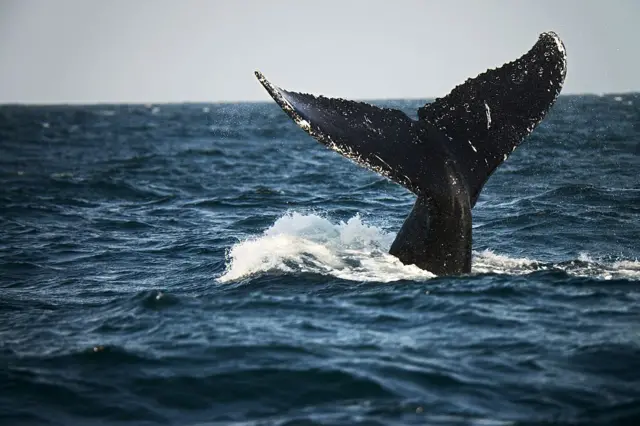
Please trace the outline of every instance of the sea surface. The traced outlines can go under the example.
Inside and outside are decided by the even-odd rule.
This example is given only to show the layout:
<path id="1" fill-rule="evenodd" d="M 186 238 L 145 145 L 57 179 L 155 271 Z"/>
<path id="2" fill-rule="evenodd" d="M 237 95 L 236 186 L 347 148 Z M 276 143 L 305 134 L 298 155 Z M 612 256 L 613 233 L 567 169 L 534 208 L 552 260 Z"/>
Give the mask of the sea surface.
<path id="1" fill-rule="evenodd" d="M 299 129 L 274 103 L 63 106 L 0 106 L 0 425 L 640 425 L 640 94 L 594 96 L 561 96 L 547 118 L 490 178 L 473 212 L 474 257 L 472 274 L 443 278 L 401 263 L 386 252 L 415 200 L 413 194 L 325 148 Z M 412 118 L 424 101 L 402 100 L 376 103 L 405 110 Z"/>

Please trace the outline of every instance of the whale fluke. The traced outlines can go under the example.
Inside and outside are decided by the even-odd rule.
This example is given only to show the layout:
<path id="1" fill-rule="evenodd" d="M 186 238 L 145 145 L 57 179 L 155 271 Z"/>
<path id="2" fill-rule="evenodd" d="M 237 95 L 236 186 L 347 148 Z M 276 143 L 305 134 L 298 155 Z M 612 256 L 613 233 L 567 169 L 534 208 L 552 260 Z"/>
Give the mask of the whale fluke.
<path id="1" fill-rule="evenodd" d="M 505 64 L 500 68 L 489 70 L 455 88 L 446 96 L 424 106 L 418 110 L 419 119 L 433 124 L 453 140 L 450 145 L 470 187 L 473 207 L 484 184 L 490 175 L 542 120 L 560 93 L 566 74 L 566 51 L 560 38 L 553 32 L 541 34 L 538 41 L 531 50 L 515 61 Z"/>
<path id="2" fill-rule="evenodd" d="M 323 144 L 361 165 L 379 173 L 404 186 L 417 195 L 418 199 L 389 250 L 405 264 L 414 264 L 438 275 L 465 273 L 471 269 L 471 210 L 488 178 L 544 117 L 560 93 L 566 74 L 566 53 L 563 43 L 554 32 L 542 33 L 531 50 L 515 61 L 485 72 L 453 89 L 448 95 L 418 109 L 418 120 L 413 120 L 399 110 L 378 107 L 361 102 L 329 98 L 284 90 L 272 84 L 257 70 L 256 77 L 280 107 L 305 131 Z"/>

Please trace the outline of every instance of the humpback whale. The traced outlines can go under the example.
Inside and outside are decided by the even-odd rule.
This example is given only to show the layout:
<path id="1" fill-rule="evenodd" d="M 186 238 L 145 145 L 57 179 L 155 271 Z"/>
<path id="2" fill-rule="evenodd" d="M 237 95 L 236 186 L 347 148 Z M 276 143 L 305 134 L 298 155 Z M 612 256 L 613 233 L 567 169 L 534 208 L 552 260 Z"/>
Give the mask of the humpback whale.
<path id="1" fill-rule="evenodd" d="M 484 185 L 493 172 L 516 148 L 544 117 L 559 95 L 566 75 L 566 52 L 563 42 L 553 31 L 541 34 L 532 48 L 518 59 L 469 79 L 456 87 L 447 95 L 419 108 L 416 121 L 397 109 L 377 107 L 366 103 L 283 90 L 269 81 L 258 70 L 254 74 L 274 100 L 298 126 L 322 144 L 363 166 L 404 186 L 417 196 L 416 202 L 393 242 L 389 252 L 405 264 L 412 264 L 438 275 L 464 274 L 471 271 L 472 225 L 472 210 Z"/>

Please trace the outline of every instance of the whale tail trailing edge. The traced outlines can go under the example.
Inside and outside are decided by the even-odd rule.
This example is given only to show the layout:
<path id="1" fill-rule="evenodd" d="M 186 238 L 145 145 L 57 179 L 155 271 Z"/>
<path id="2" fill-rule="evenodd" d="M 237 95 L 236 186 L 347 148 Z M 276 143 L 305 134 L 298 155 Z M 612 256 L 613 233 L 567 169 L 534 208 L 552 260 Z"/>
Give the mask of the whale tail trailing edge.
<path id="1" fill-rule="evenodd" d="M 543 33 L 530 51 L 515 61 L 485 72 L 453 89 L 448 95 L 418 109 L 418 120 L 413 120 L 399 110 L 377 107 L 364 103 L 288 91 L 273 85 L 260 72 L 256 72 L 257 78 L 280 107 L 304 130 L 318 141 L 346 157 L 403 185 L 419 197 L 390 251 L 406 263 L 412 263 L 437 274 L 468 272 L 470 268 L 471 246 L 471 210 L 487 179 L 544 117 L 559 95 L 566 73 L 566 54 L 563 44 L 555 33 Z"/>

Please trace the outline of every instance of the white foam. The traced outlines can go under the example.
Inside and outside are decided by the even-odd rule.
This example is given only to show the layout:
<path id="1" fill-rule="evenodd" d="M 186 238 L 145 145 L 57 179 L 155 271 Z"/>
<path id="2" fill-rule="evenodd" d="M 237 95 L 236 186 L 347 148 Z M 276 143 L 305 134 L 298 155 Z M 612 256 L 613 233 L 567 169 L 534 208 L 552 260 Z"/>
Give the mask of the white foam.
<path id="1" fill-rule="evenodd" d="M 519 275 L 529 273 L 539 268 L 538 262 L 527 258 L 513 258 L 503 255 L 497 254 L 488 249 L 483 251 L 473 253 L 472 273 L 493 273 Z"/>
<path id="2" fill-rule="evenodd" d="M 227 269 L 218 282 L 229 282 L 255 274 L 269 271 L 318 273 L 348 280 L 386 282 L 405 279 L 412 280 L 422 280 L 431 278 L 435 275 L 414 266 L 403 265 L 397 258 L 386 253 L 396 235 L 384 232 L 381 228 L 364 224 L 358 214 L 346 222 L 335 224 L 327 219 L 314 214 L 304 215 L 296 212 L 292 212 L 280 218 L 260 236 L 239 242 L 233 246 L 228 254 Z"/>
<path id="3" fill-rule="evenodd" d="M 390 282 L 402 280 L 425 281 L 435 276 L 413 265 L 404 265 L 395 257 L 387 253 L 395 237 L 395 232 L 388 233 L 381 228 L 364 223 L 358 214 L 345 222 L 333 223 L 329 220 L 315 214 L 303 214 L 291 212 L 278 219 L 274 224 L 260 235 L 236 243 L 227 254 L 227 268 L 217 281 L 223 283 L 231 282 L 265 272 L 298 273 L 314 273 L 359 282 Z M 490 273 L 516 275 L 528 274 L 538 270 L 558 269 L 571 275 L 609 280 L 614 278 L 631 279 L 640 279 L 640 260 L 599 261 L 584 252 L 574 261 L 550 264 L 523 257 L 511 257 L 485 250 L 473 253 L 472 274 Z"/>
<path id="4" fill-rule="evenodd" d="M 621 260 L 613 263 L 611 267 L 607 273 L 612 278 L 619 278 L 640 280 L 640 260 L 629 261 L 631 260 Z"/>

